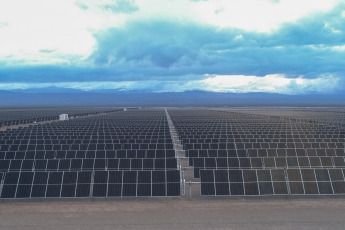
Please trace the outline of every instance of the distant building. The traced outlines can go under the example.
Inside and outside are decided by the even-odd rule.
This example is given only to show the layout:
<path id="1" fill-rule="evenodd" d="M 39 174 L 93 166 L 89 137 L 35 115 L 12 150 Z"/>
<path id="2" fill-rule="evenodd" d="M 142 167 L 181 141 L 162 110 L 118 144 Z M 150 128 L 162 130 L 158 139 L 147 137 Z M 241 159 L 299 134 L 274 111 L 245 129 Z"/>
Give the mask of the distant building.
<path id="1" fill-rule="evenodd" d="M 60 114 L 59 116 L 59 120 L 68 120 L 69 118 L 68 119 L 68 114 Z"/>

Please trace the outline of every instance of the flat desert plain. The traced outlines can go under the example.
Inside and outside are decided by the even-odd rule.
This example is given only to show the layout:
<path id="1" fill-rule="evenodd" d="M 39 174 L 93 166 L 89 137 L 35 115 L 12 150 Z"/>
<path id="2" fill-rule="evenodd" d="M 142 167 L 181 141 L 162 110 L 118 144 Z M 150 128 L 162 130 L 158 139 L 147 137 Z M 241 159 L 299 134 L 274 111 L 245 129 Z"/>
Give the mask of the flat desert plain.
<path id="1" fill-rule="evenodd" d="M 21 230 L 55 230 L 80 229 L 84 230 L 107 229 L 138 229 L 142 230 L 163 229 L 264 229 L 345 229 L 345 198 L 330 198 L 302 199 L 203 199 L 194 200 L 168 199 L 152 199 L 142 200 L 138 199 L 65 201 L 47 201 L 11 202 L 5 201 L 0 204 L 0 230 L 10 229 Z"/>

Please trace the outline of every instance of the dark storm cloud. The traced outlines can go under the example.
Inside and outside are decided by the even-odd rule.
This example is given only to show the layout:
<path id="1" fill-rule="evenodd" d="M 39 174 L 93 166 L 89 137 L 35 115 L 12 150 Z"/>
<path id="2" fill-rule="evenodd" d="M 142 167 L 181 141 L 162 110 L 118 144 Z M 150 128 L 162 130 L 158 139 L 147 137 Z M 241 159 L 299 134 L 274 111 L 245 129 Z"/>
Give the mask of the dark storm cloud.
<path id="1" fill-rule="evenodd" d="M 277 30 L 270 33 L 259 33 L 243 31 L 238 29 L 219 29 L 214 27 L 165 21 L 139 22 L 132 23 L 122 28 L 114 28 L 95 34 L 97 41 L 97 48 L 90 58 L 95 65 L 111 66 L 115 68 L 132 68 L 133 73 L 138 69 L 149 76 L 188 74 L 201 74 L 205 73 L 220 74 L 228 74 L 265 75 L 275 73 L 282 73 L 292 75 L 305 75 L 311 77 L 327 73 L 343 74 L 345 63 L 345 54 L 344 50 L 345 38 L 343 29 L 345 29 L 345 18 L 341 16 L 344 5 L 327 14 L 319 14 L 309 18 L 302 19 L 294 23 L 288 23 L 283 25 Z"/>

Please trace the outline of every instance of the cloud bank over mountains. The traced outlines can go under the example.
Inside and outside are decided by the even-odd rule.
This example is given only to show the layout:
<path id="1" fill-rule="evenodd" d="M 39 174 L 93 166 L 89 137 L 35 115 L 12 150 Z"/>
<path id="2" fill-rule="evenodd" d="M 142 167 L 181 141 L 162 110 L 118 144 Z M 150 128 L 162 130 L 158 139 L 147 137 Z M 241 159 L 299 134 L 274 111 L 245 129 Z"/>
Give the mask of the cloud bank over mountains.
<path id="1" fill-rule="evenodd" d="M 268 75 L 263 77 L 234 75 L 206 75 L 205 80 L 175 81 L 144 80 L 142 81 L 121 81 L 113 82 L 109 81 L 77 82 L 23 83 L 0 83 L 0 90 L 20 90 L 53 88 L 69 89 L 85 91 L 115 90 L 122 91 L 129 91 L 133 90 L 159 93 L 170 92 L 201 91 L 231 93 L 274 93 L 292 95 L 300 95 L 315 93 L 328 94 L 330 89 L 332 92 L 343 90 L 339 83 L 339 79 L 331 77 L 326 77 L 313 79 L 297 78 L 287 78 L 282 75 Z"/>

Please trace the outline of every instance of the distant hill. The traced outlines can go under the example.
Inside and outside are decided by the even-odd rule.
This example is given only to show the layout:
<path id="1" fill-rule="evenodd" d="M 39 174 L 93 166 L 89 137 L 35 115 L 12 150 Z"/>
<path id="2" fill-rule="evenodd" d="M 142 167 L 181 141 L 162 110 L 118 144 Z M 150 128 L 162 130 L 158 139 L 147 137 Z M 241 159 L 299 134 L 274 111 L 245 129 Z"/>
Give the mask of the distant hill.
<path id="1" fill-rule="evenodd" d="M 179 93 L 160 93 L 129 91 L 96 91 L 62 90 L 55 89 L 47 92 L 47 90 L 33 91 L 22 90 L 20 91 L 0 91 L 0 106 L 227 106 L 291 106 L 345 106 L 345 94 L 307 95 L 287 95 L 263 93 L 249 93 L 245 94 L 223 93 L 219 93 L 200 91 L 191 91 Z"/>

